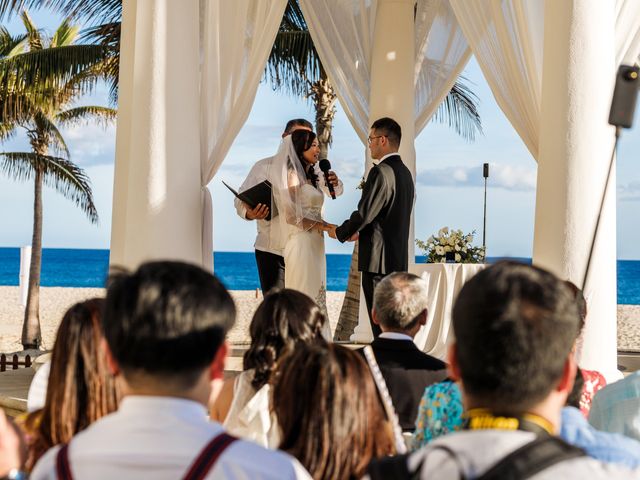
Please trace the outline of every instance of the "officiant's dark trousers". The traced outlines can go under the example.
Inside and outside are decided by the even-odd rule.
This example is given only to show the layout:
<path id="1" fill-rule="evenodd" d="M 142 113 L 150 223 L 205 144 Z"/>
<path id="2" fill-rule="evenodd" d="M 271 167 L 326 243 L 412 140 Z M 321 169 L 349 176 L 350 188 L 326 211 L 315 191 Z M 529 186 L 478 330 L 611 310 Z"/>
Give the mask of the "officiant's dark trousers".
<path id="1" fill-rule="evenodd" d="M 373 299 L 374 291 L 377 284 L 387 275 L 376 274 L 369 272 L 361 272 L 361 279 L 363 292 L 364 294 L 371 327 L 373 333 L 374 339 L 378 337 L 382 331 L 379 325 L 373 323 L 372 317 Z"/>
<path id="2" fill-rule="evenodd" d="M 285 263 L 283 257 L 275 254 L 258 250 L 255 250 L 255 254 L 261 287 L 264 296 L 271 290 L 275 288 L 281 289 L 284 288 L 285 272 Z"/>

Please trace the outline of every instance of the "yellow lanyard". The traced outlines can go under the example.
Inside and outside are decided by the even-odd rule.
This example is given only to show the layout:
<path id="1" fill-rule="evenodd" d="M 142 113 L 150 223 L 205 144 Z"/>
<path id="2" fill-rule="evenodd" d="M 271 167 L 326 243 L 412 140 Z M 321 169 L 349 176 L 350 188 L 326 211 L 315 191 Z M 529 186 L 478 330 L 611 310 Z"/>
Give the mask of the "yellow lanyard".
<path id="1" fill-rule="evenodd" d="M 550 435 L 553 435 L 555 430 L 551 422 L 537 415 L 530 413 L 526 413 L 519 417 L 493 415 L 488 409 L 479 409 L 472 409 L 466 412 L 465 416 L 467 420 L 465 428 L 471 430 L 495 429 L 504 430 L 520 430 L 531 431 L 535 433 L 541 433 L 545 432 Z"/>

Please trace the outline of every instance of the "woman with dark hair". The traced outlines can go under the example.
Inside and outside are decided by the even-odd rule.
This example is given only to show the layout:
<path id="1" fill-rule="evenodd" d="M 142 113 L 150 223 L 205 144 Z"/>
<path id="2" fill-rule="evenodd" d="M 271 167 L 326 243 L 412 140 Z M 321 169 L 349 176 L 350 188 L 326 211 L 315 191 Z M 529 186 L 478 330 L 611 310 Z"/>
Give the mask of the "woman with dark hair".
<path id="1" fill-rule="evenodd" d="M 309 297 L 295 290 L 285 289 L 273 291 L 266 296 L 254 314 L 250 327 L 251 344 L 244 356 L 244 371 L 233 380 L 225 382 L 221 392 L 211 410 L 211 418 L 224 423 L 227 430 L 236 435 L 256 442 L 264 446 L 276 447 L 278 443 L 278 434 L 277 423 L 270 411 L 270 389 L 268 382 L 276 363 L 282 355 L 294 350 L 297 345 L 304 344 L 325 343 L 322 334 L 322 327 L 325 323 L 325 318 L 319 308 Z"/>
<path id="2" fill-rule="evenodd" d="M 318 304 L 326 315 L 326 268 L 324 238 L 324 233 L 332 226 L 323 220 L 324 195 L 330 195 L 329 184 L 334 188 L 336 196 L 342 193 L 342 184 L 332 171 L 327 177 L 319 170 L 318 163 L 320 148 L 315 133 L 307 130 L 297 130 L 284 139 L 278 152 L 272 162 L 269 177 L 272 186 L 273 202 L 278 215 L 272 218 L 270 228 L 270 242 L 282 249 L 285 262 L 285 287 L 298 290 L 308 295 Z M 327 339 L 332 337 L 328 323 L 324 326 L 324 333 Z"/>
<path id="3" fill-rule="evenodd" d="M 282 359 L 272 379 L 273 387 L 273 408 L 281 428 L 281 440 L 279 448 L 297 458 L 315 480 L 345 480 L 362 477 L 372 459 L 395 453 L 394 439 L 391 425 L 387 420 L 368 366 L 359 354 L 339 345 L 328 344 L 324 345 L 303 345 Z"/>
<path id="4" fill-rule="evenodd" d="M 27 470 L 31 470 L 39 458 L 50 448 L 56 445 L 69 442 L 74 435 L 86 428 L 95 421 L 117 409 L 119 396 L 115 379 L 110 375 L 100 346 L 103 336 L 101 325 L 101 318 L 104 300 L 96 298 L 76 304 L 65 313 L 58 329 L 52 353 L 45 403 L 43 408 L 28 415 L 22 425 L 27 436 L 28 448 Z"/>

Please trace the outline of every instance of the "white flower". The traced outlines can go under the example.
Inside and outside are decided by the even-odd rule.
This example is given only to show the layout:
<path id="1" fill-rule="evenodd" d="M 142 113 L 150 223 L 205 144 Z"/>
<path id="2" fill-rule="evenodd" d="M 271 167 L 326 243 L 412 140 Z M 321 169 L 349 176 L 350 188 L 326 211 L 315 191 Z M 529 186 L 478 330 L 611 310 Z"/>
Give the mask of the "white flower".
<path id="1" fill-rule="evenodd" d="M 444 255 L 445 251 L 445 249 L 441 246 L 436 246 L 435 251 L 437 255 Z"/>
<path id="2" fill-rule="evenodd" d="M 471 234 L 467 235 L 465 239 L 467 243 L 471 243 L 473 240 L 473 236 L 474 235 Z"/>
<path id="3" fill-rule="evenodd" d="M 459 253 L 456 253 L 455 256 L 455 260 L 456 262 L 460 262 L 462 257 L 461 256 Z"/>
<path id="4" fill-rule="evenodd" d="M 439 230 L 438 235 L 441 236 L 448 234 L 449 230 L 448 227 L 443 227 Z"/>
<path id="5" fill-rule="evenodd" d="M 461 249 L 462 248 L 458 245 L 455 245 L 455 251 L 460 251 Z"/>
<path id="6" fill-rule="evenodd" d="M 448 246 L 448 245 L 444 247 L 444 252 L 451 252 L 452 250 L 451 246 Z"/>
<path id="7" fill-rule="evenodd" d="M 448 240 L 448 244 L 451 246 L 454 246 L 456 242 L 455 238 L 454 237 L 450 237 Z"/>

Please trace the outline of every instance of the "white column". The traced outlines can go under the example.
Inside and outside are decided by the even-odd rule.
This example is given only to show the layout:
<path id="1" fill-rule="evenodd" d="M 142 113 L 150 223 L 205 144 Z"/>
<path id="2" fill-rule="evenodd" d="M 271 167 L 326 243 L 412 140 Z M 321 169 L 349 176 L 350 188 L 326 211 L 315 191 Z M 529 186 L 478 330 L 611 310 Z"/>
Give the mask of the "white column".
<path id="1" fill-rule="evenodd" d="M 545 5 L 545 32 L 542 92 L 540 149 L 537 186 L 533 262 L 581 286 L 613 144 L 613 129 L 607 123 L 615 72 L 614 47 L 615 2 L 596 0 L 546 0 Z M 601 221 L 599 239 L 595 247 L 590 281 L 585 290 L 588 308 L 580 365 L 587 369 L 596 369 L 610 378 L 616 375 L 616 245 L 615 178 L 614 174 Z"/>
<path id="2" fill-rule="evenodd" d="M 414 85 L 415 65 L 414 0 L 378 0 L 371 65 L 370 101 L 369 124 L 381 117 L 391 117 L 399 123 L 402 129 L 402 139 L 399 153 L 415 179 L 416 170 L 414 141 L 415 137 Z M 360 300 L 359 323 L 351 337 L 351 341 L 366 343 L 373 339 L 363 294 L 361 289 Z M 409 264 L 415 263 L 414 232 L 414 221 L 412 216 L 409 238 Z"/>
<path id="3" fill-rule="evenodd" d="M 144 261 L 154 259 L 176 259 L 198 264 L 202 262 L 201 243 L 200 131 L 199 125 L 199 9 L 197 0 L 170 2 L 162 0 L 123 0 L 123 15 L 119 101 L 110 264 L 134 268 Z"/>

